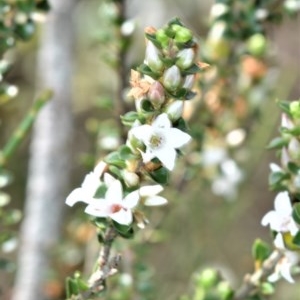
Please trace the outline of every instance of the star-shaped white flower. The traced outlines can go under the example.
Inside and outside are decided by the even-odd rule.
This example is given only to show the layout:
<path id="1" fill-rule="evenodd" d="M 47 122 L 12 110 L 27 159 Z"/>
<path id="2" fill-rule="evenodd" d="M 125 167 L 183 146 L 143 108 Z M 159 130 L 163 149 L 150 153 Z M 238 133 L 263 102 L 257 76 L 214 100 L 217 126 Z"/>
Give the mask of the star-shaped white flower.
<path id="1" fill-rule="evenodd" d="M 292 279 L 291 271 L 292 267 L 298 264 L 299 260 L 299 254 L 293 251 L 290 251 L 286 249 L 285 248 L 284 242 L 282 234 L 278 233 L 274 241 L 274 245 L 279 249 L 283 251 L 284 251 L 284 255 L 278 262 L 275 267 L 274 273 L 271 274 L 268 278 L 269 282 L 274 282 L 278 281 L 281 277 L 288 281 L 288 282 L 293 283 L 295 282 L 293 278 Z"/>
<path id="2" fill-rule="evenodd" d="M 140 197 L 139 195 L 139 191 L 137 190 L 130 193 L 125 197 L 123 199 L 123 189 L 120 181 L 115 179 L 109 186 L 105 194 L 105 198 L 95 199 L 91 200 L 85 210 L 85 212 L 91 215 L 98 217 L 108 217 L 120 224 L 125 225 L 129 225 L 132 223 L 133 219 L 132 209 L 137 205 Z"/>
<path id="3" fill-rule="evenodd" d="M 143 158 L 143 162 L 146 163 L 157 157 L 167 169 L 171 170 L 175 167 L 176 153 L 176 149 L 180 148 L 191 140 L 191 136 L 184 132 L 176 128 L 173 128 L 171 122 L 168 117 L 167 113 L 162 113 L 155 119 L 151 125 L 146 124 L 132 128 L 131 131 L 132 135 L 143 142 L 146 146 L 146 152 L 141 152 Z"/>
<path id="4" fill-rule="evenodd" d="M 276 197 L 274 203 L 275 210 L 269 212 L 262 218 L 261 224 L 264 226 L 270 225 L 271 229 L 278 232 L 290 232 L 294 237 L 299 229 L 296 223 L 292 217 L 292 207 L 288 193 L 289 192 L 280 192 Z"/>
<path id="5" fill-rule="evenodd" d="M 80 188 L 77 188 L 72 191 L 68 196 L 66 200 L 66 204 L 72 207 L 75 203 L 80 202 L 88 203 L 92 200 L 96 193 L 99 187 L 104 184 L 109 185 L 111 182 L 115 180 L 112 176 L 107 173 L 104 174 L 104 183 L 100 180 L 101 175 L 102 176 L 107 164 L 102 161 L 96 165 L 93 171 L 86 175 L 84 180 Z"/>

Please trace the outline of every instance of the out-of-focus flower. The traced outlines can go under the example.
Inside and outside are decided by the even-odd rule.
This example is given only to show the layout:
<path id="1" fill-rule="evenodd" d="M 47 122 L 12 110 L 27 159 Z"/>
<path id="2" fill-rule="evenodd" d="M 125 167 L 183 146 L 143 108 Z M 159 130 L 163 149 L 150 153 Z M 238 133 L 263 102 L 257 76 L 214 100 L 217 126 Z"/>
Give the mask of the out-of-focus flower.
<path id="1" fill-rule="evenodd" d="M 286 232 L 290 232 L 293 236 L 297 233 L 299 229 L 296 223 L 292 217 L 292 207 L 288 193 L 289 192 L 280 192 L 276 197 L 274 203 L 275 210 L 269 212 L 262 218 L 261 224 L 264 226 L 270 225 L 270 228 L 275 231 L 283 233 Z"/>
<path id="2" fill-rule="evenodd" d="M 300 258 L 298 253 L 296 252 L 285 249 L 284 242 L 282 234 L 278 233 L 275 238 L 274 243 L 275 247 L 279 249 L 284 252 L 284 256 L 280 259 L 275 268 L 274 273 L 269 276 L 268 279 L 271 282 L 275 282 L 279 280 L 282 277 L 286 280 L 291 283 L 295 282 L 293 278 L 292 279 L 291 271 L 292 267 L 298 264 Z"/>

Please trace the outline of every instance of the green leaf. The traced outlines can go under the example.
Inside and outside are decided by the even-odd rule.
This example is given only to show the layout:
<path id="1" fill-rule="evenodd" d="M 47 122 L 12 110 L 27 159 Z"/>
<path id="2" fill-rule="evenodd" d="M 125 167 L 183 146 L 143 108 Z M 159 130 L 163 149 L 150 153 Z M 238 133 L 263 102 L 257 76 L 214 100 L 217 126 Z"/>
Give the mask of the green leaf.
<path id="1" fill-rule="evenodd" d="M 290 172 L 296 175 L 298 174 L 298 172 L 300 169 L 294 162 L 288 162 L 287 167 Z"/>
<path id="2" fill-rule="evenodd" d="M 121 237 L 122 236 L 124 238 L 129 239 L 133 237 L 134 235 L 134 231 L 131 225 L 123 225 L 118 223 L 114 221 L 113 220 L 113 224 L 115 228 Z"/>
<path id="3" fill-rule="evenodd" d="M 123 124 L 123 125 L 128 126 L 130 126 L 131 127 L 134 122 L 138 119 L 139 119 L 139 114 L 137 112 L 131 111 L 129 112 L 124 115 L 120 117 Z"/>
<path id="4" fill-rule="evenodd" d="M 145 33 L 146 38 L 154 44 L 158 49 L 162 49 L 161 43 L 156 39 L 156 36 L 148 33 Z"/>
<path id="5" fill-rule="evenodd" d="M 145 99 L 141 101 L 141 109 L 145 112 L 153 112 L 155 110 L 152 104 L 149 100 Z"/>
<path id="6" fill-rule="evenodd" d="M 134 155 L 129 147 L 125 145 L 121 146 L 119 150 L 120 154 L 120 157 L 125 160 L 131 159 L 135 157 L 135 155 Z"/>
<path id="7" fill-rule="evenodd" d="M 296 232 L 298 233 L 293 237 L 292 243 L 300 247 L 300 231 Z"/>
<path id="8" fill-rule="evenodd" d="M 289 174 L 281 172 L 272 172 L 271 174 L 270 172 L 269 179 L 269 185 L 273 187 L 276 187 L 278 185 L 284 180 L 289 178 Z"/>
<path id="9" fill-rule="evenodd" d="M 266 148 L 269 149 L 280 149 L 288 144 L 288 140 L 282 137 L 277 137 L 275 138 L 270 142 Z"/>
<path id="10" fill-rule="evenodd" d="M 110 172 L 114 175 L 119 179 L 123 178 L 122 177 L 121 172 L 119 168 L 115 166 L 109 166 L 109 168 L 108 168 Z"/>
<path id="11" fill-rule="evenodd" d="M 94 196 L 92 197 L 97 198 L 104 198 L 105 196 L 105 194 L 107 190 L 107 186 L 105 184 L 101 184 L 96 191 Z"/>
<path id="12" fill-rule="evenodd" d="M 278 106 L 279 104 L 279 106 L 285 113 L 291 117 L 290 108 L 290 102 L 288 101 L 279 101 Z"/>
<path id="13" fill-rule="evenodd" d="M 74 295 L 78 295 L 79 291 L 78 290 L 77 282 L 75 281 L 76 280 L 70 277 L 67 277 L 66 280 L 66 293 L 67 299 L 71 298 L 73 294 Z"/>
<path id="14" fill-rule="evenodd" d="M 192 66 L 187 69 L 181 71 L 182 75 L 189 75 L 198 73 L 202 70 L 201 69 L 198 65 L 194 63 Z"/>
<path id="15" fill-rule="evenodd" d="M 145 64 L 141 64 L 137 69 L 137 71 L 141 72 L 142 74 L 147 75 L 153 78 L 154 79 L 158 79 L 160 76 L 160 74 L 155 73 L 150 69 L 148 65 Z"/>
<path id="16" fill-rule="evenodd" d="M 150 177 L 158 183 L 161 184 L 165 185 L 166 184 L 169 182 L 169 172 L 165 167 L 161 167 L 155 170 L 156 171 L 149 172 Z"/>
<path id="17" fill-rule="evenodd" d="M 123 159 L 122 160 L 118 151 L 114 151 L 109 154 L 104 158 L 104 162 L 105 162 L 110 165 L 114 165 L 121 168 L 125 168 L 126 166 L 126 164 L 124 160 Z"/>
<path id="18" fill-rule="evenodd" d="M 292 216 L 295 222 L 300 225 L 300 203 L 295 203 L 293 206 Z"/>
<path id="19" fill-rule="evenodd" d="M 263 262 L 266 258 L 268 258 L 271 253 L 271 249 L 269 245 L 260 239 L 256 239 L 253 244 L 252 247 L 252 254 L 253 258 L 257 261 Z"/>

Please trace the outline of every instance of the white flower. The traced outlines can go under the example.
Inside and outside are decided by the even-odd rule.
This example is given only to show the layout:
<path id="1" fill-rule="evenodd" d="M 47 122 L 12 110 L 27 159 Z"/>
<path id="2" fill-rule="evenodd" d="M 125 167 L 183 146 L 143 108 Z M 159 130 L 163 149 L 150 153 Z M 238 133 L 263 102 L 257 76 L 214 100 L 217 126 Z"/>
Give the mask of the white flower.
<path id="1" fill-rule="evenodd" d="M 277 248 L 284 251 L 284 255 L 279 261 L 275 267 L 274 273 L 269 276 L 268 279 L 271 282 L 275 282 L 279 280 L 282 277 L 291 283 L 294 283 L 294 280 L 291 275 L 291 271 L 292 267 L 299 263 L 299 257 L 298 253 L 291 251 L 285 249 L 283 238 L 282 234 L 278 233 L 276 236 L 274 243 Z"/>
<path id="2" fill-rule="evenodd" d="M 166 113 L 163 113 L 158 116 L 151 125 L 147 124 L 132 128 L 131 132 L 135 137 L 143 142 L 146 146 L 146 152 L 141 152 L 144 164 L 148 162 L 156 156 L 168 170 L 173 170 L 175 164 L 176 154 L 176 149 L 180 148 L 191 140 L 191 136 L 184 132 L 176 128 L 171 128 L 171 123 Z"/>
<path id="3" fill-rule="evenodd" d="M 264 226 L 270 225 L 271 229 L 278 232 L 290 232 L 294 236 L 298 231 L 298 227 L 292 217 L 292 207 L 288 193 L 289 192 L 280 192 L 276 197 L 274 203 L 275 210 L 269 212 L 262 218 L 261 224 Z"/>
<path id="4" fill-rule="evenodd" d="M 93 171 L 86 175 L 84 180 L 80 188 L 77 188 L 72 191 L 69 195 L 66 200 L 66 204 L 72 207 L 75 203 L 80 202 L 90 203 L 91 199 L 95 196 L 95 194 L 98 189 L 103 183 L 100 179 L 107 165 L 104 161 L 100 161 L 95 167 Z M 107 186 L 108 185 L 114 180 L 115 180 L 112 176 L 105 172 L 104 177 L 104 182 Z"/>
<path id="5" fill-rule="evenodd" d="M 125 225 L 131 225 L 133 218 L 132 209 L 137 205 L 140 197 L 138 190 L 132 192 L 123 198 L 123 191 L 121 183 L 119 180 L 114 180 L 109 186 L 107 190 L 103 199 L 93 199 L 89 203 L 85 210 L 85 212 L 91 215 L 99 217 L 109 217 L 113 220 L 120 224 Z"/>

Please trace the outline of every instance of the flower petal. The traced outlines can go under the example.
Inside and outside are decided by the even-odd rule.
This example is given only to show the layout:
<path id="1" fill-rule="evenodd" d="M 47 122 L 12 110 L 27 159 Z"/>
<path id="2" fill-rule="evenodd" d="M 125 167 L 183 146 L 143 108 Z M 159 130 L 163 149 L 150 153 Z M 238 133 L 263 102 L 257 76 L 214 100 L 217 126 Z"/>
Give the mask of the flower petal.
<path id="1" fill-rule="evenodd" d="M 162 163 L 167 169 L 171 171 L 174 169 L 176 157 L 176 150 L 170 147 L 164 147 L 153 151 L 153 153 Z"/>
<path id="2" fill-rule="evenodd" d="M 138 203 L 140 198 L 139 191 L 137 190 L 130 193 L 124 198 L 123 202 L 123 206 L 130 209 L 134 208 Z"/>
<path id="3" fill-rule="evenodd" d="M 149 206 L 157 206 L 166 205 L 168 202 L 166 198 L 159 196 L 154 196 L 147 198 L 144 203 L 144 205 Z"/>
<path id="4" fill-rule="evenodd" d="M 287 216 L 291 214 L 292 212 L 292 208 L 289 197 L 288 192 L 284 191 L 286 192 L 280 192 L 276 197 L 274 201 L 275 210 L 281 215 Z"/>
<path id="5" fill-rule="evenodd" d="M 95 167 L 94 170 L 94 174 L 99 178 L 101 177 L 104 171 L 107 166 L 107 165 L 104 161 L 100 161 Z"/>
<path id="6" fill-rule="evenodd" d="M 111 210 L 110 206 L 105 203 L 101 203 L 99 202 L 96 206 L 95 203 L 91 204 L 88 205 L 85 209 L 85 213 L 87 213 L 87 214 L 99 217 L 107 217 L 110 215 L 111 211 Z M 106 200 L 100 200 L 103 202 Z"/>
<path id="7" fill-rule="evenodd" d="M 93 197 L 97 190 L 101 184 L 101 182 L 94 172 L 89 172 L 85 177 L 83 182 L 81 186 L 84 191 L 85 191 L 86 195 L 86 197 Z"/>
<path id="8" fill-rule="evenodd" d="M 121 203 L 123 198 L 123 191 L 121 183 L 119 180 L 116 180 L 112 182 L 108 188 L 105 195 L 105 200 L 111 203 Z"/>
<path id="9" fill-rule="evenodd" d="M 137 138 L 139 140 L 143 141 L 144 143 L 148 143 L 149 139 L 150 141 L 151 136 L 153 133 L 153 129 L 151 125 L 146 124 L 144 125 L 138 126 L 133 128 L 130 130 L 130 134 L 131 134 Z"/>
<path id="10" fill-rule="evenodd" d="M 125 210 L 123 209 L 119 211 L 110 215 L 111 220 L 112 219 L 118 223 L 124 225 L 130 225 L 132 222 L 133 218 L 131 210 Z"/>
<path id="11" fill-rule="evenodd" d="M 176 128 L 172 128 L 167 131 L 168 143 L 171 146 L 176 149 L 181 147 L 186 144 L 191 140 L 191 136 L 188 134 Z"/>
<path id="12" fill-rule="evenodd" d="M 166 113 L 163 113 L 161 114 L 153 121 L 152 126 L 155 128 L 171 128 L 171 122 Z"/>
<path id="13" fill-rule="evenodd" d="M 89 196 L 88 198 L 84 190 L 85 189 L 80 188 L 76 188 L 70 193 L 66 199 L 66 204 L 70 206 L 72 206 L 76 203 L 78 202 L 82 202 L 89 203 Z"/>
<path id="14" fill-rule="evenodd" d="M 152 185 L 150 186 L 144 186 L 139 189 L 140 196 L 143 197 L 147 197 L 154 196 L 160 193 L 164 189 L 163 186 L 159 185 Z"/>
<path id="15" fill-rule="evenodd" d="M 293 283 L 295 282 L 291 275 L 291 266 L 288 262 L 284 262 L 280 267 L 280 272 L 283 278 L 287 280 L 288 282 Z"/>

